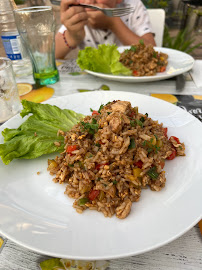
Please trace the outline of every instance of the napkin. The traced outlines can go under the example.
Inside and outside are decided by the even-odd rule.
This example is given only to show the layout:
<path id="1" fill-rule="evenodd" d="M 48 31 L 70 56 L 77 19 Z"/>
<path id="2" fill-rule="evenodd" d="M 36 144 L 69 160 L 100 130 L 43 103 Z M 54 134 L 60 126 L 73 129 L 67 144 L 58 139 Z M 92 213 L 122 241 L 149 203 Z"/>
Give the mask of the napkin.
<path id="1" fill-rule="evenodd" d="M 202 60 L 195 60 L 195 62 L 192 70 L 191 71 L 191 75 L 193 80 L 195 84 L 198 88 L 202 87 Z"/>

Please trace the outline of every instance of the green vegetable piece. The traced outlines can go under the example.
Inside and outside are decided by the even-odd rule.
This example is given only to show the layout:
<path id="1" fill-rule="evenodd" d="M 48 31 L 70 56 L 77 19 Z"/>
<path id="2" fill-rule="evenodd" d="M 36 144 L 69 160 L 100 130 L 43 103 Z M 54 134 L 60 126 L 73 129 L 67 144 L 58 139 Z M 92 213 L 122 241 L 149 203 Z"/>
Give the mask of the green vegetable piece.
<path id="1" fill-rule="evenodd" d="M 120 57 L 120 53 L 118 50 L 116 45 L 103 44 L 99 44 L 97 48 L 89 47 L 85 47 L 85 49 L 84 50 L 80 50 L 78 55 L 77 62 L 77 63 L 82 70 L 91 70 L 91 71 L 103 73 L 108 74 L 113 74 L 117 75 L 120 74 L 127 75 L 131 75 L 132 71 L 124 66 L 121 62 L 119 62 Z"/>
<path id="2" fill-rule="evenodd" d="M 81 72 L 70 72 L 69 74 L 74 76 L 81 75 Z"/>
<path id="3" fill-rule="evenodd" d="M 135 122 L 136 121 L 132 120 L 131 119 L 130 124 L 132 127 L 135 127 Z"/>
<path id="4" fill-rule="evenodd" d="M 98 113 L 101 113 L 102 108 L 103 110 L 104 105 L 102 103 L 99 108 Z"/>
<path id="5" fill-rule="evenodd" d="M 89 134 L 93 135 L 98 131 L 99 125 L 97 123 L 96 119 L 93 118 L 91 123 L 85 122 L 81 121 L 81 125 L 83 126 L 84 130 L 86 130 Z"/>
<path id="6" fill-rule="evenodd" d="M 82 198 L 78 200 L 78 205 L 81 206 L 85 205 L 88 201 L 89 203 L 89 199 L 87 198 Z"/>
<path id="7" fill-rule="evenodd" d="M 144 40 L 140 39 L 139 42 L 141 45 L 144 45 Z"/>
<path id="8" fill-rule="evenodd" d="M 134 138 L 131 138 L 130 140 L 130 144 L 128 148 L 129 149 L 134 149 L 136 146 Z"/>
<path id="9" fill-rule="evenodd" d="M 143 127 L 143 123 L 139 120 L 136 119 L 137 126 L 138 125 L 140 126 Z"/>
<path id="10" fill-rule="evenodd" d="M 100 147 L 102 145 L 100 143 L 96 143 L 95 146 Z"/>
<path id="11" fill-rule="evenodd" d="M 132 45 L 130 49 L 131 51 L 136 52 L 137 48 L 136 46 Z"/>
<path id="12" fill-rule="evenodd" d="M 155 165 L 154 167 L 152 167 L 148 172 L 147 170 L 147 175 L 153 179 L 154 180 L 156 180 L 158 178 L 159 174 L 157 171 L 157 169 Z"/>
<path id="13" fill-rule="evenodd" d="M 79 92 L 88 92 L 92 90 L 84 89 L 78 89 Z"/>
<path id="14" fill-rule="evenodd" d="M 146 120 L 145 119 L 144 117 L 141 117 L 140 120 L 142 123 Z"/>
<path id="15" fill-rule="evenodd" d="M 99 88 L 106 91 L 110 90 L 110 87 L 106 85 L 103 85 Z"/>
<path id="16" fill-rule="evenodd" d="M 69 130 L 84 117 L 84 115 L 76 113 L 73 111 L 65 109 L 63 110 L 56 106 L 45 104 L 36 103 L 25 100 L 22 101 L 23 109 L 21 112 L 21 116 L 23 117 L 27 115 L 32 114 L 23 124 L 16 129 L 9 129 L 7 128 L 3 130 L 2 134 L 4 138 L 4 143 L 0 145 L 0 156 L 2 160 L 6 165 L 10 163 L 13 159 L 33 159 L 45 154 L 49 154 L 55 152 L 60 152 L 64 150 L 64 137 L 60 135 L 58 137 L 57 134 L 59 129 L 65 132 Z M 56 146 L 53 142 L 59 142 L 61 146 Z"/>
<path id="17" fill-rule="evenodd" d="M 116 179 L 115 181 L 114 179 L 113 184 L 116 185 L 117 183 Z"/>

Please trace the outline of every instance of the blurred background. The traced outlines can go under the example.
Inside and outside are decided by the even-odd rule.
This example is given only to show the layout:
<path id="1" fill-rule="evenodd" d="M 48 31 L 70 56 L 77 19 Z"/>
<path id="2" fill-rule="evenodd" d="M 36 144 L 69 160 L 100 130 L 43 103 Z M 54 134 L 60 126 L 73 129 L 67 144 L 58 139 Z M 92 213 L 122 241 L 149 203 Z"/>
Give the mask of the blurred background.
<path id="1" fill-rule="evenodd" d="M 165 10 L 166 16 L 163 41 L 163 47 L 172 48 L 178 50 L 183 51 L 191 55 L 196 59 L 202 59 L 202 0 L 141 0 L 147 8 L 160 8 Z M 52 0 L 13 0 L 18 7 L 46 5 L 52 5 L 56 19 L 57 29 L 60 27 L 60 7 L 51 3 Z M 0 56 L 4 56 L 5 52 L 1 40 L 0 41 Z M 74 58 L 76 52 L 72 52 L 73 54 L 68 55 L 68 58 Z M 4 1 L 10 1 L 8 0 L 1 0 Z"/>

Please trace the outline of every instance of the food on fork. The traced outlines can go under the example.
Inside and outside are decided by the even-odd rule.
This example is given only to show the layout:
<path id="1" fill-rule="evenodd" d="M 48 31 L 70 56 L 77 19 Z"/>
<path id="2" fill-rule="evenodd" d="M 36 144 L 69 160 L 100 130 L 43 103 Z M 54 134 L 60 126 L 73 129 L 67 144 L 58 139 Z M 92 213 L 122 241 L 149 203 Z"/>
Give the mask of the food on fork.
<path id="1" fill-rule="evenodd" d="M 63 152 L 53 160 L 48 160 L 48 169 L 51 175 L 55 175 L 54 182 L 67 183 L 66 187 L 65 194 L 74 199 L 73 207 L 80 213 L 87 209 L 96 210 L 102 212 L 106 218 L 115 215 L 122 220 L 127 217 L 131 211 L 132 203 L 139 201 L 142 189 L 149 188 L 154 191 L 160 191 L 165 185 L 166 180 L 164 168 L 165 161 L 174 159 L 177 156 L 185 156 L 185 145 L 175 136 L 168 137 L 167 132 L 167 128 L 150 118 L 147 113 L 143 114 L 138 112 L 138 107 L 132 107 L 130 102 L 117 100 L 100 106 L 98 111 L 91 109 L 92 115 L 87 116 L 77 124 L 64 136 L 65 148 Z"/>

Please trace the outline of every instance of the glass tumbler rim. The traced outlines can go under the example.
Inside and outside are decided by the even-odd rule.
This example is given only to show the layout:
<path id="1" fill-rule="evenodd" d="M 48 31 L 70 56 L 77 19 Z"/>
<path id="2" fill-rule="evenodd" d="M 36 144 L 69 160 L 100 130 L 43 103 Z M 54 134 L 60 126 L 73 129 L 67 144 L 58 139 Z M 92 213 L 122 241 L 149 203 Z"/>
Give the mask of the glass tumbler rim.
<path id="1" fill-rule="evenodd" d="M 16 14 L 18 13 L 31 12 L 29 13 L 34 12 L 32 13 L 36 12 L 39 12 L 48 11 L 52 10 L 52 6 L 34 6 L 30 7 L 27 7 L 14 9 L 14 13 L 16 13 Z"/>
<path id="2" fill-rule="evenodd" d="M 10 69 L 8 68 L 12 67 L 12 62 L 9 58 L 5 57 L 0 57 L 0 71 L 7 69 Z M 1 65 L 1 60 L 3 62 Z M 2 65 L 4 63 L 7 65 Z"/>

